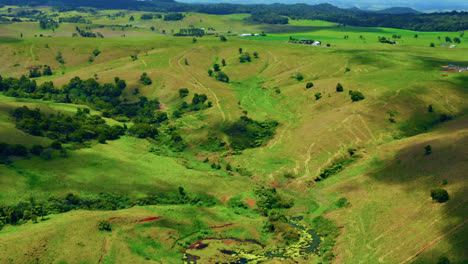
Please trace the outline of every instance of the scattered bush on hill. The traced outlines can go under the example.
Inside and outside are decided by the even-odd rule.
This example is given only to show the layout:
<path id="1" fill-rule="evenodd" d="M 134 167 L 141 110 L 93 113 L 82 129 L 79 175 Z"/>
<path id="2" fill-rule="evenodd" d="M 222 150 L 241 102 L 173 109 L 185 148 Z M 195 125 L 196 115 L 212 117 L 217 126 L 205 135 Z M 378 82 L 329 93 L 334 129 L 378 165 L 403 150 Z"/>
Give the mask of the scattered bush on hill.
<path id="1" fill-rule="evenodd" d="M 343 92 L 344 90 L 343 86 L 339 83 L 338 83 L 336 87 L 336 91 L 339 92 Z"/>
<path id="2" fill-rule="evenodd" d="M 112 230 L 111 226 L 109 221 L 105 220 L 101 220 L 103 221 L 99 221 L 98 226 L 98 230 L 103 231 L 111 232 Z"/>
<path id="3" fill-rule="evenodd" d="M 140 80 L 142 83 L 142 84 L 146 85 L 150 85 L 152 84 L 152 80 L 149 77 L 146 72 L 145 72 L 141 75 Z"/>
<path id="4" fill-rule="evenodd" d="M 354 91 L 350 90 L 349 92 L 352 102 L 358 102 L 356 101 L 364 100 L 365 98 L 365 97 L 362 93 L 358 91 Z"/>
<path id="5" fill-rule="evenodd" d="M 253 148 L 258 147 L 262 145 L 273 137 L 277 126 L 278 126 L 278 122 L 272 120 L 261 122 L 256 121 L 245 116 L 242 116 L 236 121 L 224 129 L 224 133 L 229 136 L 230 142 L 230 147 L 235 150 L 243 150 L 249 148 Z"/>
<path id="6" fill-rule="evenodd" d="M 435 189 L 431 190 L 431 198 L 439 203 L 444 203 L 448 201 L 450 199 L 449 196 L 448 192 L 444 189 L 438 188 L 439 189 Z"/>

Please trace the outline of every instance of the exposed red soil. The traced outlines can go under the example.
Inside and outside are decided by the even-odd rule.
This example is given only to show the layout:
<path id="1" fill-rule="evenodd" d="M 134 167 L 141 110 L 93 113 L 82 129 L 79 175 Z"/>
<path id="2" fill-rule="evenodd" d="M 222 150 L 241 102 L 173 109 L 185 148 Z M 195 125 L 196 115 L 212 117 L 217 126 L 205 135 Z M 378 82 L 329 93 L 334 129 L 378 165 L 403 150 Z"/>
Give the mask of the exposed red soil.
<path id="1" fill-rule="evenodd" d="M 445 69 L 441 71 L 448 72 L 458 72 L 458 70 L 457 69 L 453 69 L 449 68 L 450 69 Z"/>
<path id="2" fill-rule="evenodd" d="M 278 187 L 278 184 L 273 182 L 271 182 L 270 185 L 276 188 Z"/>
<path id="3" fill-rule="evenodd" d="M 223 243 L 227 245 L 229 245 L 236 242 L 237 241 L 230 239 L 226 239 L 228 240 L 223 240 Z"/>
<path id="4" fill-rule="evenodd" d="M 256 202 L 256 200 L 247 198 L 245 198 L 244 201 L 252 208 L 255 206 Z"/>
<path id="5" fill-rule="evenodd" d="M 226 197 L 224 197 L 220 199 L 224 204 L 228 199 L 227 197 Z"/>
<path id="6" fill-rule="evenodd" d="M 446 77 L 450 75 L 444 74 L 440 75 Z"/>
<path id="7" fill-rule="evenodd" d="M 105 237 L 102 248 L 102 253 L 100 258 L 98 262 L 98 263 L 102 263 L 100 262 L 102 261 L 104 257 L 106 252 L 107 240 Z"/>
<path id="8" fill-rule="evenodd" d="M 152 221 L 156 221 L 162 219 L 162 217 L 147 217 L 149 218 L 145 218 L 137 221 L 134 223 L 143 223 Z"/>
<path id="9" fill-rule="evenodd" d="M 208 237 L 202 240 L 197 241 L 191 244 L 188 249 L 196 249 L 198 246 L 203 245 L 203 241 L 206 240 L 212 240 L 217 238 L 214 237 Z"/>
<path id="10" fill-rule="evenodd" d="M 231 224 L 226 224 L 221 226 L 217 226 L 209 227 L 212 229 L 218 229 L 226 227 L 227 227 L 235 224 L 233 223 L 229 223 Z"/>

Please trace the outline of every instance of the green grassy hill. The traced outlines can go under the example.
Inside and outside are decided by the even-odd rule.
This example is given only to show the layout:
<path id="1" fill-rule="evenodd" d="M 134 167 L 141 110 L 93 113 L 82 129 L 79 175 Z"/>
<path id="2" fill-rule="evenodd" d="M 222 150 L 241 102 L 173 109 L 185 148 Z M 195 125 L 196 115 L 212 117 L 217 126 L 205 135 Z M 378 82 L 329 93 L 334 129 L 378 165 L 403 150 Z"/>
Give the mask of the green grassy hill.
<path id="1" fill-rule="evenodd" d="M 460 32 L 418 32 L 381 28 L 339 27 L 335 24 L 321 21 L 291 21 L 290 25 L 258 25 L 245 23 L 243 14 L 219 16 L 190 13 L 181 21 L 141 20 L 142 12 L 125 12 L 124 16 L 114 17 L 120 10 L 90 14 L 75 11 L 57 14 L 62 17 L 81 15 L 92 21 L 93 32 L 101 32 L 105 38 L 72 37 L 76 26 L 83 27 L 87 24 L 62 23 L 55 31 L 39 29 L 38 22 L 0 24 L 1 72 L 3 79 L 28 75 L 33 66 L 50 65 L 54 75 L 34 78 L 38 85 L 52 80 L 58 89 L 76 76 L 84 80 L 94 78 L 100 83 L 113 83 L 116 76 L 128 84 L 119 97 L 130 103 L 137 102 L 141 96 L 159 100 L 159 110 L 168 114 L 169 119 L 156 125 L 160 133 L 159 138 L 138 138 L 128 134 L 102 144 L 94 139 L 83 143 L 65 142 L 66 155 L 57 155 L 48 161 L 33 155 L 23 158 L 14 156 L 0 166 L 0 208 L 12 210 L 21 203 L 64 201 L 65 206 L 77 206 L 66 196 L 70 193 L 79 196 L 83 204 L 111 193 L 125 201 L 114 207 L 104 203 L 93 210 L 75 210 L 46 216 L 44 221 L 23 220 L 0 230 L 0 263 L 178 263 L 198 260 L 198 263 L 234 262 L 243 257 L 253 263 L 424 263 L 435 263 L 444 255 L 453 263 L 465 263 L 468 259 L 466 252 L 466 204 L 468 72 L 447 71 L 446 65 L 467 66 L 468 37 L 460 37 Z M 131 121 L 120 122 L 90 102 L 86 105 L 7 96 L 8 92 L 0 94 L 0 143 L 49 146 L 54 139 L 29 134 L 19 129 L 11 112 L 18 107 L 39 108 L 43 113 L 74 115 L 78 109 L 91 109 L 90 115 L 104 115 L 105 124 L 133 126 Z M 242 134 L 236 130 L 245 115 L 263 129 L 271 119 L 278 123 L 273 136 L 260 137 L 252 122 Z M 224 43 L 216 34 L 199 37 L 172 37 L 172 33 L 191 26 L 216 29 L 212 33 L 227 36 Z M 177 114 L 182 105 L 191 103 L 195 93 L 206 95 L 211 108 Z M 299 250 L 301 241 L 309 241 L 308 229 L 321 235 L 321 246 L 312 253 Z M 182 152 L 175 150 L 161 138 L 175 130 L 186 144 Z M 440 204 L 431 200 L 430 190 L 443 187 L 451 195 L 448 202 Z M 229 83 L 220 82 L 207 73 L 216 63 L 229 78 Z M 290 36 L 296 39 L 305 38 L 323 41 L 320 47 L 289 43 Z M 187 200 L 190 195 L 212 197 L 216 203 L 208 205 Z M 378 36 L 400 35 L 397 45 L 378 43 Z M 446 37 L 462 39 L 455 49 L 439 46 Z M 366 99 L 353 102 L 349 91 L 360 91 Z M 286 220 L 298 216 L 305 217 L 298 222 L 306 229 L 297 228 Z M 251 62 L 240 63 L 240 48 L 251 55 Z M 144 71 L 152 79 L 150 86 L 142 84 L 140 77 Z M 271 193 L 259 191 L 260 187 L 275 187 L 281 198 Z M 238 37 L 238 33 L 258 33 L 266 31 L 267 36 Z M 99 230 L 99 221 L 108 221 L 112 232 Z M 278 201 L 294 201 L 293 207 L 267 204 Z M 247 142 L 255 147 L 239 150 L 234 147 Z M 187 98 L 178 96 L 182 87 L 190 90 Z M 426 145 L 433 147 L 430 156 L 423 153 Z M 255 134 L 255 140 L 248 142 L 247 133 Z M 168 194 L 170 203 L 157 195 Z M 343 86 L 343 93 L 336 90 L 338 82 Z M 60 51 L 65 63 L 56 60 Z M 160 197 L 145 204 L 145 198 Z M 133 24 L 121 30 L 117 25 Z M 273 213 L 264 214 L 265 207 Z"/>

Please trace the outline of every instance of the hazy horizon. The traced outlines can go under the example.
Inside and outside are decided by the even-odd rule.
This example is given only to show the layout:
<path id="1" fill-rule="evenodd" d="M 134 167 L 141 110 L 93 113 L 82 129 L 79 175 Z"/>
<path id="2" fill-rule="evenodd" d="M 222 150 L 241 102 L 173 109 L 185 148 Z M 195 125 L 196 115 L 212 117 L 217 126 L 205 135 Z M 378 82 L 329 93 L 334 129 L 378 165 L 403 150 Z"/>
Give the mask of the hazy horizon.
<path id="1" fill-rule="evenodd" d="M 289 4 L 300 3 L 313 4 L 328 3 L 340 7 L 346 8 L 355 7 L 368 10 L 379 10 L 392 7 L 409 7 L 417 10 L 426 12 L 459 10 L 460 11 L 468 11 L 468 1 L 460 0 L 448 0 L 444 1 L 430 0 L 405 0 L 407 1 L 399 0 L 175 0 L 180 2 L 195 3 L 237 3 L 248 4 L 261 3 L 265 4 L 280 3 L 285 3 Z"/>

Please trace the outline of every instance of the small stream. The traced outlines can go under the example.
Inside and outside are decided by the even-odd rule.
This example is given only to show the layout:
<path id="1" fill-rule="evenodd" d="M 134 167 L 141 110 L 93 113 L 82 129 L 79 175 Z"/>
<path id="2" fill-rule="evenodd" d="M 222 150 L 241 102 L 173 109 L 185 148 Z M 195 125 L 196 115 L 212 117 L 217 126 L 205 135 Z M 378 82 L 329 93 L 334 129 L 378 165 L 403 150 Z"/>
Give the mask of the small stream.
<path id="1" fill-rule="evenodd" d="M 202 243 L 205 241 L 226 241 L 230 240 L 238 242 L 244 245 L 252 244 L 252 249 L 247 250 L 240 246 L 231 250 L 221 249 L 219 250 L 219 254 L 226 255 L 226 259 L 236 259 L 228 263 L 233 264 L 237 264 L 260 263 L 260 262 L 275 258 L 286 259 L 291 258 L 295 258 L 316 253 L 321 243 L 321 238 L 318 233 L 302 223 L 303 217 L 294 217 L 289 220 L 289 224 L 297 229 L 299 235 L 299 239 L 296 243 L 283 247 L 272 248 L 266 249 L 265 245 L 256 240 L 251 239 L 245 240 L 230 237 L 226 238 L 219 238 L 209 237 L 194 243 L 186 250 L 192 250 L 191 254 L 185 252 L 183 259 L 184 263 L 196 264 L 203 254 L 202 250 L 210 246 L 208 243 Z M 200 252 L 200 254 L 194 254 L 195 250 Z"/>

